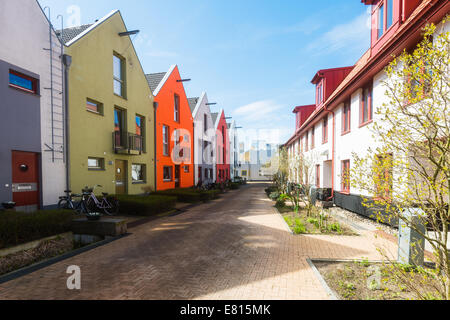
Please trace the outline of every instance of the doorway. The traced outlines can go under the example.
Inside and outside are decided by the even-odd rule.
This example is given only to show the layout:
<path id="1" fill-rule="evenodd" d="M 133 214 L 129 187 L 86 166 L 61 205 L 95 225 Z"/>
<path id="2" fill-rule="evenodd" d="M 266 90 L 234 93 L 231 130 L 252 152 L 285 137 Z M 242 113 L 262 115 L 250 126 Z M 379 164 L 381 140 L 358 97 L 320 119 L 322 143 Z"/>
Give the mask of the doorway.
<path id="1" fill-rule="evenodd" d="M 127 193 L 127 161 L 120 160 L 116 160 L 115 163 L 115 176 L 116 194 L 118 195 L 122 195 Z"/>
<path id="2" fill-rule="evenodd" d="M 180 165 L 176 165 L 175 168 L 175 188 L 180 188 L 181 184 L 181 169 Z"/>
<path id="3" fill-rule="evenodd" d="M 40 206 L 39 183 L 39 154 L 28 152 L 12 151 L 12 182 L 13 200 L 16 204 L 16 210 L 27 212 L 38 210 Z"/>

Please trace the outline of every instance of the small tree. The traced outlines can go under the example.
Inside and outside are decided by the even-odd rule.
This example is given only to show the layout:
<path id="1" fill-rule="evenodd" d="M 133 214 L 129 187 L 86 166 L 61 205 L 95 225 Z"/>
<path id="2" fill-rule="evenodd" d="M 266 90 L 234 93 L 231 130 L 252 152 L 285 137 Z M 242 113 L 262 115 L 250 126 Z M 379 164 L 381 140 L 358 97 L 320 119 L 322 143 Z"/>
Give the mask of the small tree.
<path id="1" fill-rule="evenodd" d="M 363 157 L 354 154 L 354 163 L 352 167 L 351 182 L 354 187 L 367 192 L 372 197 L 364 197 L 364 205 L 369 208 L 375 208 L 379 219 L 400 220 L 423 236 L 433 247 L 437 268 L 432 276 L 440 282 L 439 295 L 446 300 L 450 298 L 450 265 L 447 245 L 450 217 L 450 111 L 449 90 L 450 42 L 449 33 L 438 29 L 435 25 L 429 24 L 424 29 L 424 38 L 412 53 L 406 52 L 394 59 L 386 69 L 387 79 L 384 83 L 387 89 L 386 95 L 389 101 L 376 110 L 375 122 L 372 128 L 378 148 L 369 150 L 367 155 Z M 431 232 L 424 232 L 408 214 L 411 207 L 417 208 L 423 213 L 419 218 Z M 450 21 L 447 15 L 442 25 Z M 420 298 L 426 298 L 425 294 L 418 294 Z"/>
<path id="2" fill-rule="evenodd" d="M 278 155 L 271 160 L 272 171 L 276 171 L 273 177 L 273 181 L 276 186 L 281 193 L 287 193 L 288 188 L 289 176 L 289 162 L 287 150 L 284 148 L 279 148 Z"/>

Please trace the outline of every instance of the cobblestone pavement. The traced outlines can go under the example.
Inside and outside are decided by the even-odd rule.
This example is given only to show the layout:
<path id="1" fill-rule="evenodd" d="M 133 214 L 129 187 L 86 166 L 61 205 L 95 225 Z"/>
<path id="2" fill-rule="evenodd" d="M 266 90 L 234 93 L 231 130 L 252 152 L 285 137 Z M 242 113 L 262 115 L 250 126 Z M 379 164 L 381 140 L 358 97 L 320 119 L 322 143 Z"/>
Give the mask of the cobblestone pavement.
<path id="1" fill-rule="evenodd" d="M 293 236 L 285 223 L 265 195 L 263 184 L 254 184 L 224 195 L 221 199 L 195 207 L 178 216 L 165 218 L 131 229 L 131 235 L 9 282 L 0 285 L 0 299 L 196 299 L 235 299 L 250 300 L 257 299 L 286 300 L 309 299 L 328 299 L 327 294 L 307 262 L 306 258 L 323 258 L 356 259 L 360 258 L 381 259 L 375 246 L 381 246 L 395 252 L 395 244 L 380 237 L 376 238 L 372 232 L 366 232 L 357 237 L 323 236 Z M 78 291 L 69 291 L 66 286 L 67 277 L 66 268 L 72 265 L 81 266 L 82 288 Z"/>

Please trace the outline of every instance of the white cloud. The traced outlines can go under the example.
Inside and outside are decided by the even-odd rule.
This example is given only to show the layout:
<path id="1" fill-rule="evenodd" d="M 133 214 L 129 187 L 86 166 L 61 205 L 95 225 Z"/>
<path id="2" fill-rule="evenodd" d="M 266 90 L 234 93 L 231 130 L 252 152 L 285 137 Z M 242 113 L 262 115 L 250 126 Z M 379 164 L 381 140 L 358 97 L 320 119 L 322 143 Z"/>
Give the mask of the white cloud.
<path id="1" fill-rule="evenodd" d="M 308 46 L 308 51 L 314 51 L 316 55 L 320 55 L 324 54 L 328 55 L 331 53 L 340 51 L 349 52 L 359 52 L 367 49 L 370 41 L 370 17 L 366 12 L 348 23 L 337 25 L 317 39 Z"/>
<path id="2" fill-rule="evenodd" d="M 271 114 L 275 114 L 277 110 L 281 110 L 282 106 L 271 100 L 264 100 L 262 101 L 258 101 L 238 108 L 233 111 L 234 116 L 238 117 L 242 119 L 246 119 L 255 121 L 263 119 L 268 119 Z"/>

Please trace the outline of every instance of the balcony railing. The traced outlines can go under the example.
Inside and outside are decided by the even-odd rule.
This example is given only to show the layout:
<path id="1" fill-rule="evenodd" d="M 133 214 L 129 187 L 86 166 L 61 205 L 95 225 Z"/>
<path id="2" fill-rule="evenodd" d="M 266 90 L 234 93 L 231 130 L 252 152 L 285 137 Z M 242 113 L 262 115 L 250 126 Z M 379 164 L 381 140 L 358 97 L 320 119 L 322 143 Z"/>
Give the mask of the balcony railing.
<path id="1" fill-rule="evenodd" d="M 113 147 L 115 153 L 135 155 L 141 155 L 144 150 L 143 148 L 144 142 L 142 136 L 134 134 L 127 132 L 116 131 L 112 133 L 113 137 Z"/>

